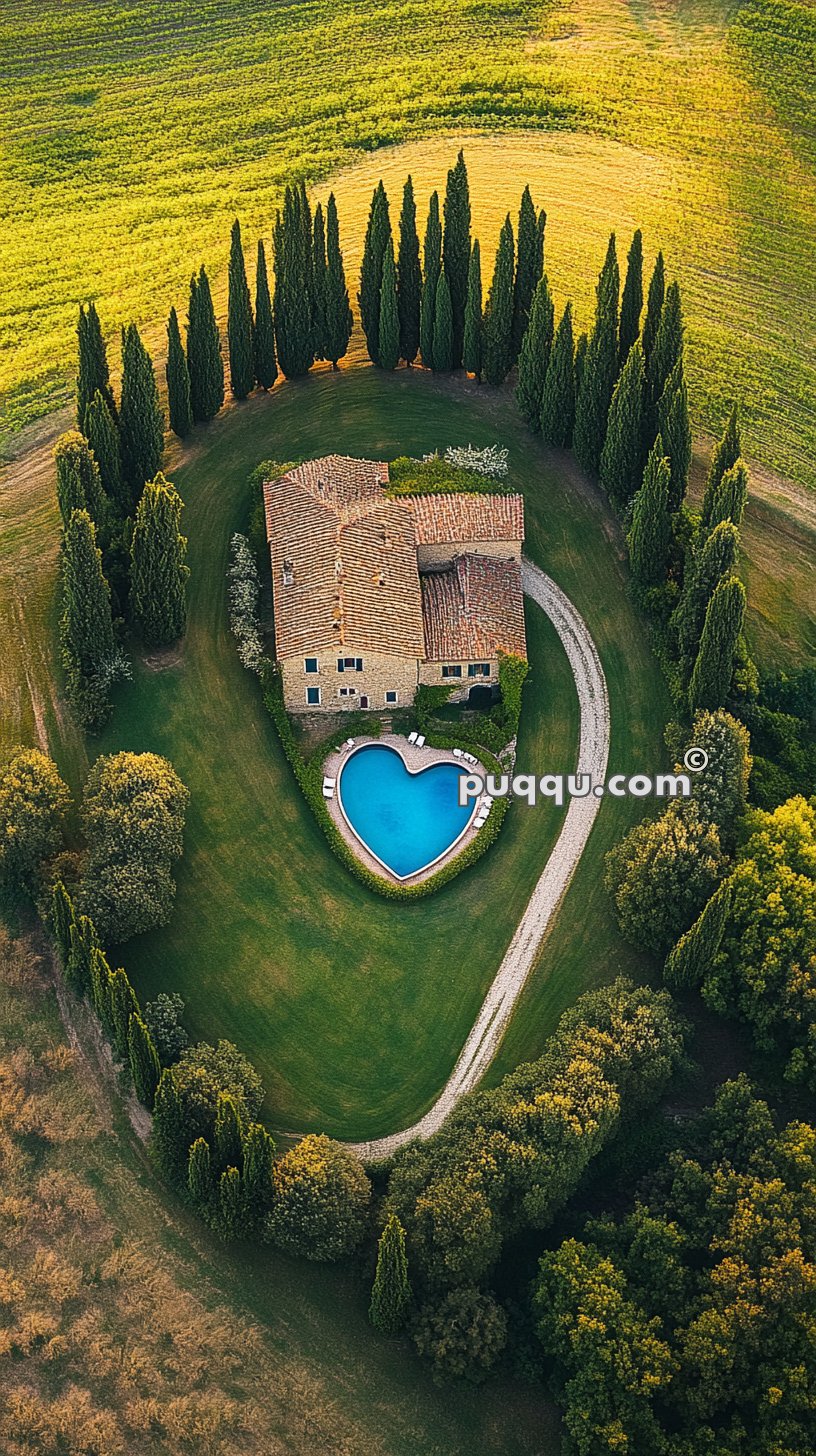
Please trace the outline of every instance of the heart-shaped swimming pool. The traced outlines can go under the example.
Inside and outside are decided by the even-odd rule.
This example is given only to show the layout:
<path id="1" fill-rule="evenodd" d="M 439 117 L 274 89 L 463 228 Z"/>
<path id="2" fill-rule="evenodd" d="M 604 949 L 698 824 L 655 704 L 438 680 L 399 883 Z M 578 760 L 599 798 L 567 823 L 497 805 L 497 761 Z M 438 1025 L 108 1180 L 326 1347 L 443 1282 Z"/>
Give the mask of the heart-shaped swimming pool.
<path id="1" fill-rule="evenodd" d="M 460 807 L 458 800 L 458 783 L 466 771 L 452 762 L 437 762 L 417 771 L 409 771 L 399 751 L 382 744 L 366 744 L 355 750 L 344 762 L 338 780 L 338 799 L 347 823 L 360 842 L 382 865 L 403 880 L 431 866 L 452 847 L 463 834 L 475 812 L 474 801 Z"/>

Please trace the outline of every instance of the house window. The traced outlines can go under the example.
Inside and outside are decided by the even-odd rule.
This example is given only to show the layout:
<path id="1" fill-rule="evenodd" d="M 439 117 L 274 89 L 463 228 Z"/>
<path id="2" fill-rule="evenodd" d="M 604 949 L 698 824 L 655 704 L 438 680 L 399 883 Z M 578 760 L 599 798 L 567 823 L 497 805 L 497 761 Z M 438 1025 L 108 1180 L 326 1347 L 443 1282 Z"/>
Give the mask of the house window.
<path id="1" fill-rule="evenodd" d="M 337 668 L 338 672 L 351 671 L 363 672 L 363 658 L 349 656 L 347 657 L 338 657 L 337 662 Z"/>
<path id="2" fill-rule="evenodd" d="M 468 677 L 488 677 L 490 674 L 490 663 L 473 663 L 468 665 Z"/>
<path id="3" fill-rule="evenodd" d="M 462 669 L 460 664 L 446 664 L 442 666 L 442 678 L 461 678 L 462 674 Z"/>
<path id="4" fill-rule="evenodd" d="M 306 674 L 316 674 L 319 670 L 318 659 L 315 657 L 306 657 L 304 660 L 304 669 Z"/>
<path id="5" fill-rule="evenodd" d="M 398 695 L 396 691 L 388 690 L 385 694 L 385 700 L 386 704 L 397 704 L 398 700 Z"/>
<path id="6" fill-rule="evenodd" d="M 321 701 L 321 691 L 319 687 L 308 687 L 306 691 L 306 697 L 307 705 L 320 705 Z"/>
<path id="7" fill-rule="evenodd" d="M 342 698 L 346 698 L 356 696 L 357 692 L 356 687 L 343 687 L 339 689 L 339 696 Z"/>
<path id="8" fill-rule="evenodd" d="M 294 581 L 294 566 L 292 560 L 284 559 L 282 566 L 282 585 L 292 585 Z"/>

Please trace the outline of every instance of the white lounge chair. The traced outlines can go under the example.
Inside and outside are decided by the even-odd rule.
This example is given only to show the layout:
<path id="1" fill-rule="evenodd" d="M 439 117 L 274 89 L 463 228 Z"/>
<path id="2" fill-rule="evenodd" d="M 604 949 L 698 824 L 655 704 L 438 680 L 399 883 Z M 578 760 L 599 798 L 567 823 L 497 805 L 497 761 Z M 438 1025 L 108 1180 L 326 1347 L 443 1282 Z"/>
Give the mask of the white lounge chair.
<path id="1" fill-rule="evenodd" d="M 463 750 L 460 748 L 453 748 L 452 752 L 454 757 L 461 759 L 463 755 Z"/>
<path id="2" fill-rule="evenodd" d="M 426 741 L 424 735 L 418 735 L 415 741 L 415 746 L 420 748 L 424 746 Z"/>
<path id="3" fill-rule="evenodd" d="M 348 738 L 345 742 L 345 746 L 349 748 L 354 747 L 356 739 L 352 738 Z"/>
<path id="4" fill-rule="evenodd" d="M 474 764 L 478 761 L 476 757 L 468 752 L 464 752 L 463 757 L 470 763 Z"/>
<path id="5" fill-rule="evenodd" d="M 336 777 L 324 776 L 323 783 L 323 788 L 334 788 L 336 785 Z"/>
<path id="6" fill-rule="evenodd" d="M 408 739 L 409 744 L 415 744 L 419 734 L 415 731 L 409 734 Z"/>
<path id="7" fill-rule="evenodd" d="M 486 823 L 487 815 L 480 815 L 475 818 L 473 822 L 473 826 L 477 829 L 481 828 Z"/>
<path id="8" fill-rule="evenodd" d="M 323 784 L 323 797 L 328 800 L 333 798 L 335 794 L 335 787 Z"/>

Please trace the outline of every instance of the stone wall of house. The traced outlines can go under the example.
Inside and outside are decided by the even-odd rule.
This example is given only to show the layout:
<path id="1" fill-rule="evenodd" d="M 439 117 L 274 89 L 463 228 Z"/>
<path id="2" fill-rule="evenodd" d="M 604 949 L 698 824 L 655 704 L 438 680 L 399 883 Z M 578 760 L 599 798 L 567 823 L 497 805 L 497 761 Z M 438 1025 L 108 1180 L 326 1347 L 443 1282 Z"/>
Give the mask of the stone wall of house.
<path id="1" fill-rule="evenodd" d="M 462 701 L 467 698 L 471 687 L 478 685 L 493 685 L 499 682 L 498 659 L 491 659 L 489 663 L 490 673 L 486 676 L 469 676 L 470 661 L 464 661 L 457 664 L 455 658 L 444 664 L 438 661 L 425 661 L 419 664 L 419 680 L 422 685 L 447 686 L 452 688 L 449 701 L 454 702 Z M 459 666 L 461 670 L 461 678 L 443 677 L 442 666 Z"/>
<path id="2" fill-rule="evenodd" d="M 330 652 L 326 650 L 312 654 L 317 660 L 318 672 L 305 672 L 305 657 L 286 659 L 280 664 L 285 705 L 290 712 L 307 712 L 357 710 L 361 707 L 361 697 L 368 697 L 367 707 L 380 710 L 409 705 L 413 702 L 418 681 L 418 665 L 416 660 L 389 654 L 368 652 L 345 646 Z M 338 668 L 338 657 L 362 659 L 362 671 L 347 667 L 341 672 Z M 320 688 L 320 704 L 310 704 L 307 700 L 307 688 Z M 397 704 L 386 702 L 386 692 L 397 692 Z M 353 693 L 340 696 L 340 689 L 353 689 Z"/>
<path id="3" fill-rule="evenodd" d="M 503 560 L 521 560 L 521 543 L 509 541 L 473 541 L 450 543 L 417 543 L 417 563 L 420 571 L 449 566 L 455 557 L 466 554 L 487 556 Z"/>

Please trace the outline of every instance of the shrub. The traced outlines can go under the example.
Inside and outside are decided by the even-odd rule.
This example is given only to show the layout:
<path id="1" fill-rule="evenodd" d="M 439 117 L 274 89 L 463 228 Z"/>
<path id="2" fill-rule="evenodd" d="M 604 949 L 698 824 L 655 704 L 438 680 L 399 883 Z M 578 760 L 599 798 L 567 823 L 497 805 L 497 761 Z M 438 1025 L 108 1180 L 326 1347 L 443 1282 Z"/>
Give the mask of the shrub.
<path id="1" fill-rule="evenodd" d="M 314 1260 L 336 1261 L 350 1252 L 362 1240 L 371 1194 L 371 1186 L 362 1165 L 348 1149 L 322 1135 L 308 1135 L 283 1156 L 274 1168 L 274 1199 L 266 1228 L 270 1240 L 284 1250 Z"/>
<path id="2" fill-rule="evenodd" d="M 427 1304 L 419 1311 L 414 1330 L 414 1341 L 420 1354 L 433 1361 L 435 1380 L 464 1379 L 475 1384 L 483 1380 L 496 1363 L 505 1346 L 507 1337 L 507 1319 L 504 1311 L 491 1295 L 471 1285 L 452 1291 L 437 1303 Z"/>
<path id="3" fill-rule="evenodd" d="M 247 538 L 236 532 L 231 539 L 227 595 L 230 628 L 236 640 L 239 657 L 244 667 L 256 673 L 261 673 L 265 660 L 263 645 L 260 632 L 258 604 L 260 592 L 260 584 L 256 564 Z"/>
<path id="4" fill-rule="evenodd" d="M 498 483 L 496 479 L 452 461 L 434 454 L 418 460 L 407 457 L 399 457 L 390 463 L 387 493 L 392 496 L 441 493 L 506 493 L 507 488 Z"/>

